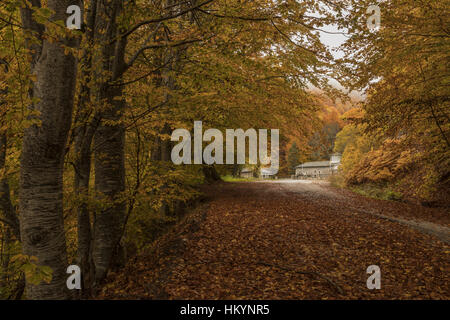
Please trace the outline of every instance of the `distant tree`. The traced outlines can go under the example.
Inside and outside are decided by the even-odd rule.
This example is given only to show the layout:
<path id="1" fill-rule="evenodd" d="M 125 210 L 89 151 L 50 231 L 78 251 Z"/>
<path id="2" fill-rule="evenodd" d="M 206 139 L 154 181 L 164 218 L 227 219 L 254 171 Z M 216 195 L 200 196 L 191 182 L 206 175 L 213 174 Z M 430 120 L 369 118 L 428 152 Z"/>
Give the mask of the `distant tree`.
<path id="1" fill-rule="evenodd" d="M 321 160 L 328 159 L 333 152 L 336 136 L 341 129 L 339 124 L 335 122 L 331 123 L 325 123 L 320 131 L 315 132 L 310 139 L 308 143 L 311 149 L 310 160 L 316 161 Z"/>
<path id="2" fill-rule="evenodd" d="M 300 151 L 297 146 L 295 142 L 294 142 L 289 150 L 288 155 L 288 162 L 289 172 L 290 174 L 294 174 L 295 172 L 295 165 L 296 167 L 299 163 L 300 159 Z"/>

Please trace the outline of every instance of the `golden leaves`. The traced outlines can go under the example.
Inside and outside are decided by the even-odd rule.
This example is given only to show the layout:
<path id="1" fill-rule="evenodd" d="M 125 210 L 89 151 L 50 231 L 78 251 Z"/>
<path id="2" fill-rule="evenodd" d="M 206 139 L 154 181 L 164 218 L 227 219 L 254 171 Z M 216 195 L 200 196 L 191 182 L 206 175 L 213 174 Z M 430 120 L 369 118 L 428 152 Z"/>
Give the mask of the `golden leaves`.
<path id="1" fill-rule="evenodd" d="M 29 256 L 24 254 L 18 254 L 12 257 L 11 261 L 15 266 L 17 268 L 24 272 L 27 282 L 31 283 L 36 285 L 42 282 L 50 283 L 52 278 L 52 274 L 53 272 L 51 268 L 47 266 L 42 265 L 38 265 L 38 261 L 37 257 L 33 256 Z"/>

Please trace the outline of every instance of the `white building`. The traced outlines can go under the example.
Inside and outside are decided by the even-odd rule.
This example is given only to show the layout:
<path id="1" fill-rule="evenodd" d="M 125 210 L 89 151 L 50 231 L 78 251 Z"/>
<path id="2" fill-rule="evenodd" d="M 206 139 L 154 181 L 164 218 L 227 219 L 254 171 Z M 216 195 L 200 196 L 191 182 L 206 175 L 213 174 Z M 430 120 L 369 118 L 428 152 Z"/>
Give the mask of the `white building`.
<path id="1" fill-rule="evenodd" d="M 295 173 L 295 177 L 298 178 L 304 177 L 307 178 L 311 177 L 314 178 L 324 178 L 328 176 L 336 173 L 340 164 L 341 160 L 341 155 L 337 153 L 332 155 L 329 161 L 321 161 L 307 162 L 300 165 L 296 167 Z"/>
<path id="2" fill-rule="evenodd" d="M 273 168 L 261 168 L 260 171 L 260 177 L 264 179 L 266 179 L 270 178 L 275 179 L 277 178 L 276 174 L 278 173 L 278 170 Z"/>

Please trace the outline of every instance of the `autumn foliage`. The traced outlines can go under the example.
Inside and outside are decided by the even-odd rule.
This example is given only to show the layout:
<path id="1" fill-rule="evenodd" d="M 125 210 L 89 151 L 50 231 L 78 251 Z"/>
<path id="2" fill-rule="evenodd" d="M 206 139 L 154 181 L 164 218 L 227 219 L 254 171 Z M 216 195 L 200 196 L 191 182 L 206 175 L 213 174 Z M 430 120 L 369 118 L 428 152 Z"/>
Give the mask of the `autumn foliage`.
<path id="1" fill-rule="evenodd" d="M 450 181 L 449 60 L 449 1 L 381 1 L 382 25 L 378 31 L 368 31 L 366 9 L 374 1 L 364 0 L 249 1 L 231 0 L 154 1 L 92 0 L 1 0 L 0 8 L 0 299 L 88 299 L 102 294 L 109 297 L 108 274 L 116 274 L 135 257 L 146 253 L 204 197 L 201 186 L 217 182 L 221 175 L 238 175 L 240 166 L 174 165 L 171 160 L 171 133 L 180 127 L 192 131 L 194 121 L 202 121 L 205 129 L 280 129 L 280 178 L 293 175 L 295 166 L 304 161 L 327 160 L 333 152 L 343 153 L 340 177 L 349 188 L 371 186 L 388 190 L 392 199 L 414 200 L 430 205 L 448 205 Z M 338 60 L 321 40 L 321 33 L 332 24 L 348 37 L 340 48 L 344 57 Z M 301 298 L 287 282 L 280 296 L 273 292 L 274 267 L 261 265 L 252 267 L 263 272 L 271 284 L 266 294 L 261 287 L 260 297 Z M 70 264 L 79 264 L 83 275 L 83 289 L 75 294 L 66 289 L 66 267 Z M 251 243 L 267 230 L 258 230 L 278 221 L 270 213 L 278 209 L 266 202 L 269 209 L 261 209 L 264 220 L 250 231 Z M 75 3 L 82 8 L 82 27 L 76 31 L 66 28 L 67 6 Z M 211 219 L 248 219 L 236 207 L 224 204 Z M 316 278 L 315 298 L 330 297 L 337 285 Z M 199 296 L 185 288 L 173 289 L 183 276 L 171 284 L 172 297 Z M 289 224 L 294 217 L 287 214 L 283 224 L 293 236 L 306 224 Z M 216 236 L 221 232 L 208 220 L 201 231 Z M 240 295 L 218 291 L 214 297 L 251 297 L 243 288 Z M 228 239 L 240 254 L 252 250 L 248 247 L 240 251 L 239 244 L 246 235 L 241 234 L 239 239 Z M 291 241 L 280 227 L 280 240 L 268 236 L 261 240 Z M 260 217 L 254 204 L 250 204 L 254 221 Z M 357 89 L 361 102 L 348 98 Z M 207 247 L 202 246 L 202 257 L 211 258 Z M 362 297 L 359 291 L 348 289 L 352 297 Z M 332 78 L 343 86 L 341 90 L 331 83 Z M 291 213 L 294 208 L 288 204 L 282 209 Z"/>

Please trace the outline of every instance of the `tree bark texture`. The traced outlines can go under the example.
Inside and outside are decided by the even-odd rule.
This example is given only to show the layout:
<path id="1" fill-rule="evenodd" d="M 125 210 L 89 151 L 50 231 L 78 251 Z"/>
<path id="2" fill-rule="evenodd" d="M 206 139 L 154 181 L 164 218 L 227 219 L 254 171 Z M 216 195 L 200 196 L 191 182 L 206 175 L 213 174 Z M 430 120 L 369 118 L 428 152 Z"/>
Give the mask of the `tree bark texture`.
<path id="1" fill-rule="evenodd" d="M 25 28 L 30 28 L 36 32 L 40 45 L 33 44 L 28 48 L 33 50 L 32 57 L 32 71 L 36 78 L 31 93 L 36 102 L 31 106 L 31 110 L 39 112 L 34 118 L 40 122 L 25 128 L 21 158 L 20 197 L 20 230 L 24 254 L 38 257 L 38 264 L 48 266 L 53 270 L 51 283 L 42 282 L 37 285 L 26 283 L 26 294 L 28 299 L 64 299 L 69 297 L 66 287 L 66 270 L 67 266 L 66 243 L 63 216 L 63 163 L 66 144 L 71 122 L 76 75 L 76 59 L 70 53 L 66 54 L 63 45 L 73 46 L 75 40 L 61 39 L 57 42 L 51 42 L 41 37 L 43 28 L 32 20 L 32 11 L 28 8 L 22 8 L 22 21 Z M 51 19 L 65 21 L 67 17 L 66 11 L 68 6 L 74 3 L 70 0 L 48 0 L 47 7 L 55 12 Z M 34 0 L 33 5 L 41 7 L 40 1 Z"/>

